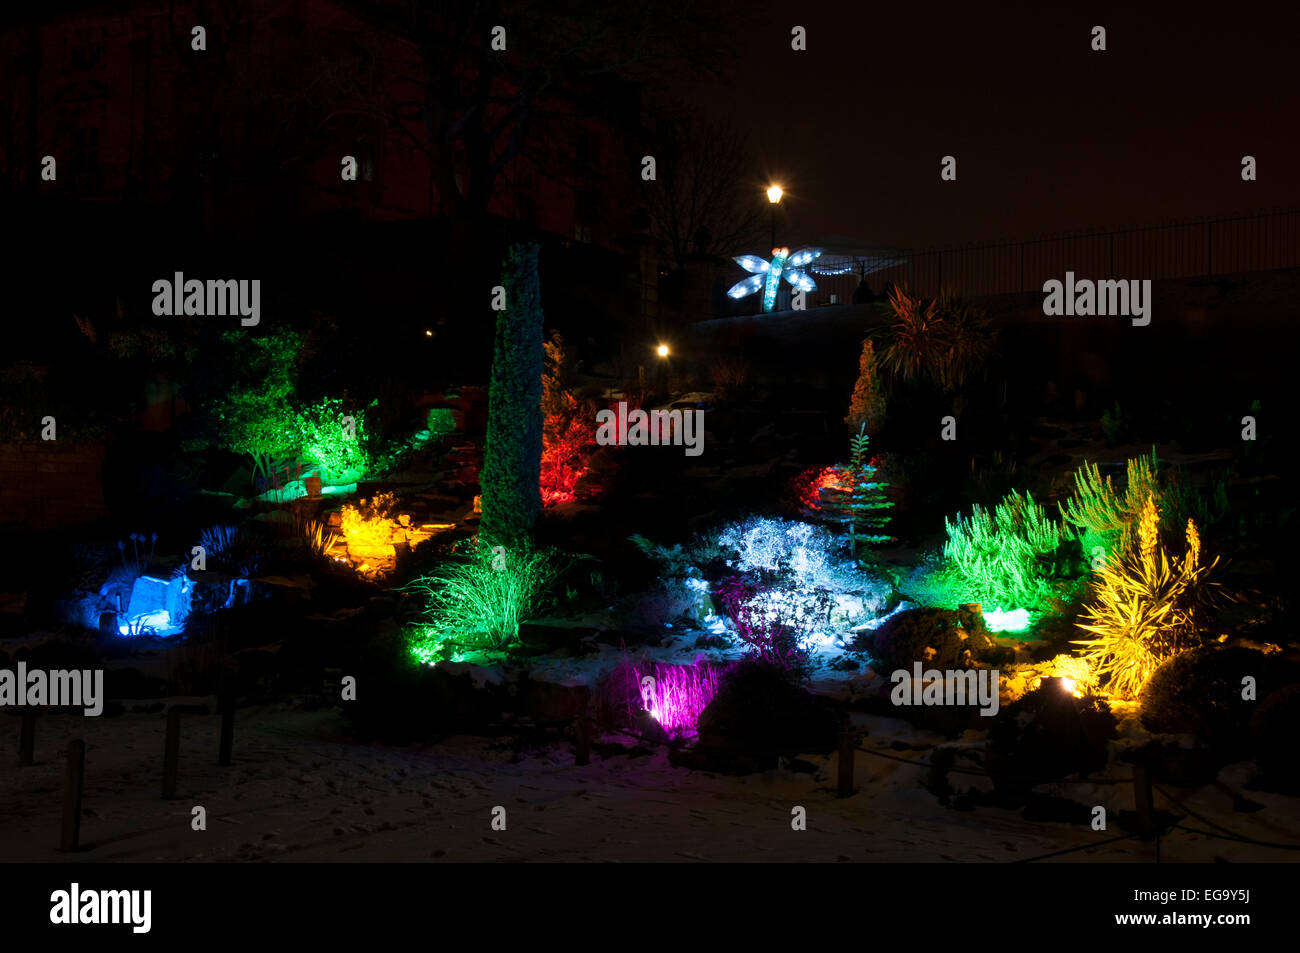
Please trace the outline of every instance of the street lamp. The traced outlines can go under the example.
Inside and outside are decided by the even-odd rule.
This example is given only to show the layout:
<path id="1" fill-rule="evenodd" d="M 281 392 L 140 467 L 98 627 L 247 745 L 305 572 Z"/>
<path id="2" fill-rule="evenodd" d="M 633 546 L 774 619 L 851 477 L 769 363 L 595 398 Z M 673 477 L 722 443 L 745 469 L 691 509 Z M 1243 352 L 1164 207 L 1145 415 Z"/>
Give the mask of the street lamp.
<path id="1" fill-rule="evenodd" d="M 783 190 L 779 185 L 773 184 L 766 190 L 766 194 L 771 207 L 771 243 L 774 249 L 776 245 L 776 214 L 777 206 L 780 202 L 783 194 Z"/>

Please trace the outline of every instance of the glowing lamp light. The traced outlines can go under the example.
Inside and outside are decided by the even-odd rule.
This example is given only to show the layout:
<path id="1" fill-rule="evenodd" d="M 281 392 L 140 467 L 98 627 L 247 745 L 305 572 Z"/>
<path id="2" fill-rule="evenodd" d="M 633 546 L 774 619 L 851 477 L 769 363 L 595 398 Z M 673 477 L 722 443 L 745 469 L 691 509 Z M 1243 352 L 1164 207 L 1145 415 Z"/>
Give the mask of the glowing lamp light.
<path id="1" fill-rule="evenodd" d="M 775 184 L 766 189 L 766 194 L 770 203 L 775 204 L 779 203 L 783 195 L 783 191 L 781 187 Z"/>
<path id="2" fill-rule="evenodd" d="M 430 337 L 430 339 L 433 335 L 433 331 L 429 329 L 426 329 L 424 333 L 426 337 Z"/>
<path id="3" fill-rule="evenodd" d="M 1034 687 L 1041 690 L 1050 684 L 1054 685 L 1065 693 L 1076 698 L 1083 698 L 1083 693 L 1075 679 L 1065 676 L 1054 676 L 1040 677 Z"/>
<path id="4" fill-rule="evenodd" d="M 663 357 L 667 357 L 670 352 L 668 345 L 664 344 L 660 344 L 657 348 L 657 352 L 658 356 Z"/>

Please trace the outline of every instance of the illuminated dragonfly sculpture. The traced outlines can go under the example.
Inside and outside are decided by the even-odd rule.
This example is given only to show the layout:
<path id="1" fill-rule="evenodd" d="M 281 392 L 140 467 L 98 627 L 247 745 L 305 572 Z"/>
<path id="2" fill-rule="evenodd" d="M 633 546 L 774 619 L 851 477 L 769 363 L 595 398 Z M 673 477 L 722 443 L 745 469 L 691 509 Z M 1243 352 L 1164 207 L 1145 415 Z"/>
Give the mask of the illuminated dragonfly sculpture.
<path id="1" fill-rule="evenodd" d="M 821 255 L 823 250 L 819 248 L 805 248 L 791 254 L 788 248 L 774 248 L 771 262 L 757 256 L 751 255 L 736 256 L 734 260 L 752 275 L 729 288 L 728 295 L 735 300 L 763 290 L 763 309 L 765 313 L 773 310 L 780 281 L 784 277 L 787 282 L 797 290 L 807 292 L 816 290 L 816 284 L 802 269 Z"/>

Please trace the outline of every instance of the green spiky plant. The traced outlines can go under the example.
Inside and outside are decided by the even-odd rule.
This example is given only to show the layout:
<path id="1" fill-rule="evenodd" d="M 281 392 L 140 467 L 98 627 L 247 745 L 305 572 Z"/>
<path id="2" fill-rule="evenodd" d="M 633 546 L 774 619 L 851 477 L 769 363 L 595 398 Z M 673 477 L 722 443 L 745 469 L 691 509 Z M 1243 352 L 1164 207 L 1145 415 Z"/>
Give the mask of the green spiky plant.
<path id="1" fill-rule="evenodd" d="M 1120 698 L 1136 698 L 1160 663 L 1198 645 L 1203 608 L 1210 594 L 1206 578 L 1218 559 L 1205 566 L 1200 563 L 1200 537 L 1194 522 L 1189 520 L 1185 528 L 1186 553 L 1171 561 L 1159 539 L 1159 513 L 1154 494 L 1149 494 L 1139 515 L 1136 551 L 1116 553 L 1099 572 L 1092 591 L 1094 599 L 1084 607 L 1083 622 L 1075 623 L 1094 638 L 1077 641 L 1095 675 L 1106 682 L 1105 689 Z"/>
<path id="2" fill-rule="evenodd" d="M 889 542 L 893 537 L 876 532 L 859 533 L 859 527 L 869 531 L 881 530 L 891 519 L 881 511 L 894 507 L 894 503 L 888 498 L 886 490 L 887 484 L 875 479 L 877 467 L 871 465 L 868 453 L 869 439 L 864 422 L 856 435 L 850 439 L 850 460 L 845 472 L 848 502 L 850 541 L 851 551 L 855 553 L 859 538 L 871 545 Z"/>
<path id="3" fill-rule="evenodd" d="M 971 595 L 1005 609 L 1035 606 L 1046 594 L 1052 569 L 1050 562 L 1060 545 L 1061 530 L 1047 515 L 1045 509 L 1034 501 L 1031 494 L 1012 491 L 991 512 L 976 504 L 967 520 L 959 512 L 955 521 L 944 520 L 948 538 L 942 550 L 949 566 Z"/>
<path id="4" fill-rule="evenodd" d="M 1141 456 L 1127 460 L 1126 484 L 1123 492 L 1116 490 L 1109 476 L 1101 478 L 1097 464 L 1085 462 L 1074 474 L 1075 494 L 1061 505 L 1061 518 L 1090 540 L 1100 540 L 1109 555 L 1128 553 L 1136 542 L 1136 532 L 1145 501 L 1152 496 L 1159 505 L 1161 493 L 1158 481 L 1158 461 L 1153 447 L 1150 457 Z"/>
<path id="5" fill-rule="evenodd" d="M 489 397 L 489 414 L 481 481 L 482 491 L 480 535 L 489 543 L 513 545 L 528 537 L 541 511 L 540 473 L 543 445 L 542 410 L 544 353 L 543 344 L 543 320 L 538 272 L 538 245 L 512 245 L 505 260 L 502 282 L 506 292 L 506 308 L 497 314 Z"/>
<path id="6" fill-rule="evenodd" d="M 520 623 L 537 611 L 541 597 L 550 589 L 567 566 L 555 550 L 536 550 L 526 543 L 509 548 L 478 543 L 448 561 L 432 574 L 415 580 L 403 588 L 420 594 L 424 599 L 428 627 L 424 631 L 425 644 L 430 639 L 483 648 L 502 648 L 517 639 Z"/>
<path id="7" fill-rule="evenodd" d="M 301 409 L 297 416 L 302 455 L 310 462 L 318 466 L 327 478 L 337 477 L 350 470 L 370 471 L 374 462 L 364 446 L 366 436 L 363 410 L 351 406 L 342 399 L 325 398 Z"/>

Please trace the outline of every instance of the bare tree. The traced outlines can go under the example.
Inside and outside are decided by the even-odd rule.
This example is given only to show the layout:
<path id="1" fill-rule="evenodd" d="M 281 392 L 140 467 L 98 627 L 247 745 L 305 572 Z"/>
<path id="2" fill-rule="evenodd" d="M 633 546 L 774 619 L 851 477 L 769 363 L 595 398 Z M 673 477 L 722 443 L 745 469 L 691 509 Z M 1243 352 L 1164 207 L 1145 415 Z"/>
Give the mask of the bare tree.
<path id="1" fill-rule="evenodd" d="M 687 111 L 677 111 L 655 130 L 653 151 L 657 159 L 657 180 L 647 192 L 652 233 L 660 245 L 661 253 L 680 271 L 692 258 L 729 256 L 761 240 L 766 220 L 760 192 L 756 188 L 747 139 L 727 122 L 703 118 Z"/>
<path id="2" fill-rule="evenodd" d="M 651 0 L 623 5 L 592 3 L 587 0 L 490 0 L 451 4 L 434 0 L 360 0 L 352 6 L 374 26 L 371 34 L 357 36 L 358 58 L 367 68 L 335 70 L 333 85 L 350 84 L 350 95 L 336 100 L 336 112 L 368 112 L 379 117 L 429 161 L 431 213 L 461 222 L 481 221 L 511 165 L 522 160 L 553 179 L 572 184 L 572 164 L 556 163 L 553 137 L 562 129 L 595 118 L 622 124 L 632 133 L 641 115 L 634 89 L 674 71 L 712 70 L 722 60 L 724 31 L 719 3 L 684 0 Z M 402 50 L 394 50 L 393 37 L 400 38 Z"/>

